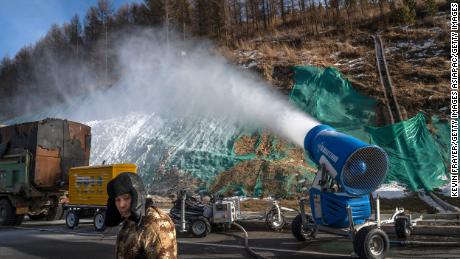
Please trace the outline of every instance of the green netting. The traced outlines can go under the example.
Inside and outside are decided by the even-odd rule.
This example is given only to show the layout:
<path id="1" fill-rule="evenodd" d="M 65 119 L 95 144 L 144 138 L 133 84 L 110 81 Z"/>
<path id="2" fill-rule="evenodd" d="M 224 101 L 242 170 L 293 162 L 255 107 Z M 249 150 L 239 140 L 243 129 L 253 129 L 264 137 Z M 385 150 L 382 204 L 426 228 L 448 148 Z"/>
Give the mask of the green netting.
<path id="1" fill-rule="evenodd" d="M 330 125 L 341 131 L 361 139 L 369 142 L 369 138 L 364 129 L 364 125 L 373 125 L 375 120 L 375 112 L 376 100 L 362 95 L 351 87 L 351 85 L 336 69 L 332 68 L 322 69 L 317 67 L 308 66 L 306 67 L 294 67 L 295 77 L 295 84 L 290 96 L 290 101 L 294 103 L 304 111 L 324 124 Z"/>
<path id="2" fill-rule="evenodd" d="M 315 67 L 295 67 L 295 85 L 290 95 L 290 100 L 299 107 L 322 123 L 330 125 L 341 131 L 366 141 L 375 143 L 386 150 L 390 158 L 390 171 L 386 181 L 396 181 L 406 185 L 413 190 L 423 188 L 429 191 L 445 183 L 446 168 L 442 156 L 446 160 L 449 141 L 449 125 L 435 120 L 432 127 L 437 128 L 434 140 L 427 129 L 424 117 L 420 114 L 415 117 L 400 123 L 381 128 L 369 127 L 374 125 L 376 101 L 359 93 L 351 87 L 351 85 L 336 69 L 330 68 L 323 69 Z"/>
<path id="3" fill-rule="evenodd" d="M 444 184 L 446 180 L 446 169 L 436 143 L 427 128 L 424 115 L 420 113 L 418 115 L 408 120 L 381 128 L 369 127 L 367 128 L 372 138 L 372 142 L 382 147 L 388 153 L 390 160 L 390 167 L 391 171 L 386 180 L 406 183 L 411 190 L 415 191 L 422 188 L 429 191 Z"/>

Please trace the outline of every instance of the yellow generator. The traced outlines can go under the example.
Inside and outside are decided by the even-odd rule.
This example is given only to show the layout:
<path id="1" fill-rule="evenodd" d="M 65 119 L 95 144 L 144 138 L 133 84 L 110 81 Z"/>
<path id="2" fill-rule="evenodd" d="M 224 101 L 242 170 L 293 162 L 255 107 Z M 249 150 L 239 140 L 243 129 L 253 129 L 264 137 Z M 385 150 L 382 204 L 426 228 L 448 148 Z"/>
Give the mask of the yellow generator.
<path id="1" fill-rule="evenodd" d="M 137 172 L 137 166 L 134 164 L 111 164 L 113 165 L 90 166 L 70 168 L 69 174 L 69 198 L 68 203 L 63 207 L 67 209 L 66 220 L 67 227 L 72 229 L 78 226 L 80 218 L 87 217 L 93 217 L 94 226 L 97 231 L 102 231 L 106 228 L 104 224 L 106 205 L 108 198 L 107 191 L 106 191 L 108 182 L 123 172 Z"/>

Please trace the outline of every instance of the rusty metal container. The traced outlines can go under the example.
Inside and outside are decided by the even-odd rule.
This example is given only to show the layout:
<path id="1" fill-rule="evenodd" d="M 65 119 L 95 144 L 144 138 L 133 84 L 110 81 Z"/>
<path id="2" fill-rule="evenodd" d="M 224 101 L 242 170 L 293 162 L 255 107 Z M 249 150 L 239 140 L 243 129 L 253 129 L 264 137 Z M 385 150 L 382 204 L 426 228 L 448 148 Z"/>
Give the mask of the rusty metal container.
<path id="1" fill-rule="evenodd" d="M 88 166 L 89 162 L 91 139 L 91 128 L 83 124 L 66 120 L 58 119 L 46 119 L 44 120 L 0 127 L 0 147 L 3 151 L 0 156 L 12 155 L 24 152 L 26 150 L 31 153 L 32 158 L 29 167 L 29 181 L 34 187 L 44 190 L 57 190 L 66 189 L 68 185 L 68 172 L 71 167 L 82 166 Z"/>

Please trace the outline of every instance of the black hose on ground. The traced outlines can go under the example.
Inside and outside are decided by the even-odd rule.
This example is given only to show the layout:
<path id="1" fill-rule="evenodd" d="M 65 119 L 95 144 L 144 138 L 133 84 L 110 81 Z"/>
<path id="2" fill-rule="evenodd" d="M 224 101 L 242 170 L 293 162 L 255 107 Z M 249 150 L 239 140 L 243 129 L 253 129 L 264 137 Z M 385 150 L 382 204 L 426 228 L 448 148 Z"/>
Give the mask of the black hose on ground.
<path id="1" fill-rule="evenodd" d="M 267 259 L 267 258 L 258 254 L 253 250 L 249 247 L 248 240 L 248 235 L 245 229 L 240 225 L 235 222 L 232 224 L 234 225 L 241 230 L 244 234 L 244 244 L 246 249 L 250 255 L 257 259 Z"/>
<path id="2" fill-rule="evenodd" d="M 451 242 L 453 241 L 447 242 L 440 242 L 424 241 L 420 241 L 404 240 L 398 241 L 400 240 L 393 240 L 389 242 L 391 243 L 389 244 L 394 245 L 407 246 L 414 245 L 433 246 L 460 246 L 460 242 Z"/>

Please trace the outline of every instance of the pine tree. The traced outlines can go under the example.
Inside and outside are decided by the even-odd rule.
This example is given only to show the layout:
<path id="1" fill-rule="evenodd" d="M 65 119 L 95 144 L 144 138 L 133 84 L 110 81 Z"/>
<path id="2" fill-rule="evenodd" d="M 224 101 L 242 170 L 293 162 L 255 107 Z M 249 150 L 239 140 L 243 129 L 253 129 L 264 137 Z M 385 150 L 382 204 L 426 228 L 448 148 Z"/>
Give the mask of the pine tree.
<path id="1" fill-rule="evenodd" d="M 82 30 L 82 26 L 79 19 L 78 15 L 74 15 L 71 20 L 70 23 L 65 23 L 63 27 L 65 37 L 66 41 L 74 51 L 76 59 L 77 58 L 79 57 L 82 50 L 83 45 Z"/>

